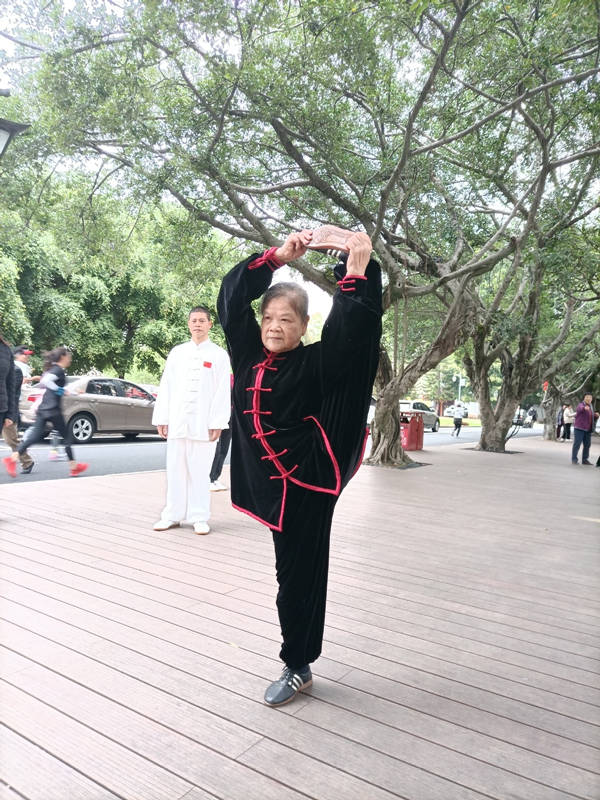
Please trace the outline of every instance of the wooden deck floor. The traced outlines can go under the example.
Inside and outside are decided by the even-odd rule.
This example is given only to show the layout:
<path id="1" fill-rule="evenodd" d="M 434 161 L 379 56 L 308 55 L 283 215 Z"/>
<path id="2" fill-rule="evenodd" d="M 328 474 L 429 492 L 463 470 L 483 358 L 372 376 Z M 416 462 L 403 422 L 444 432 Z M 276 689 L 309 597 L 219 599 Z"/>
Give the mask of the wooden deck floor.
<path id="1" fill-rule="evenodd" d="M 335 516 L 325 645 L 312 690 L 278 711 L 262 705 L 263 688 L 280 672 L 272 547 L 268 530 L 230 509 L 228 493 L 214 495 L 212 534 L 201 538 L 185 528 L 158 534 L 150 529 L 162 506 L 164 474 L 155 473 L 30 483 L 23 479 L 0 486 L 2 717 L 0 800 L 307 800 L 435 800 L 600 798 L 599 583 L 600 469 L 570 466 L 566 445 L 529 440 L 514 444 L 521 454 L 498 456 L 456 447 L 437 447 L 418 456 L 430 466 L 403 471 L 362 468 L 341 499 Z"/>

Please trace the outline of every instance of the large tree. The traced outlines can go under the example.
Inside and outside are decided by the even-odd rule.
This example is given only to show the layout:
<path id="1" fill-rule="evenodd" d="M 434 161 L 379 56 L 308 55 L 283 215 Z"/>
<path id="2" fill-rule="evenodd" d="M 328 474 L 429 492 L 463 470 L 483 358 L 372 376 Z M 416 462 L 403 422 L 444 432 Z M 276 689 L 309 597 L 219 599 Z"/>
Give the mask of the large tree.
<path id="1" fill-rule="evenodd" d="M 293 228 L 331 222 L 366 229 L 386 274 L 385 305 L 429 296 L 440 322 L 433 334 L 394 377 L 388 372 L 376 413 L 372 460 L 393 464 L 403 459 L 398 437 L 397 399 L 417 380 L 476 332 L 487 312 L 478 301 L 477 282 L 498 266 L 508 271 L 554 232 L 548 210 L 561 205 L 559 228 L 584 220 L 594 207 L 593 177 L 600 146 L 598 102 L 598 12 L 594 4 L 520 0 L 507 4 L 481 0 L 439 0 L 429 3 L 292 0 L 249 0 L 243 4 L 226 0 L 187 0 L 172 3 L 136 2 L 114 12 L 111 4 L 89 7 L 39 3 L 34 29 L 16 31 L 21 56 L 40 61 L 35 77 L 41 124 L 53 133 L 55 145 L 68 153 L 94 154 L 111 159 L 132 186 L 170 194 L 198 220 L 255 246 L 274 245 Z M 331 274 L 316 260 L 306 259 L 294 264 L 304 276 L 332 292 Z"/>

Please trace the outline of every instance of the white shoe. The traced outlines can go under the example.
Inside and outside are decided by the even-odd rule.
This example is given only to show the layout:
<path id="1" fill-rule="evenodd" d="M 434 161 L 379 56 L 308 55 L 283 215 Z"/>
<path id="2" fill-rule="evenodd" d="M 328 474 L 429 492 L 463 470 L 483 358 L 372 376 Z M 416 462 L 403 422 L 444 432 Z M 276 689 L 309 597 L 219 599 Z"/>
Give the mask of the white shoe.
<path id="1" fill-rule="evenodd" d="M 178 527 L 180 523 L 168 520 L 159 519 L 153 526 L 153 530 L 158 531 L 163 531 L 171 528 Z"/>
<path id="2" fill-rule="evenodd" d="M 208 523 L 204 522 L 194 522 L 193 527 L 194 533 L 199 534 L 207 534 L 211 531 Z"/>
<path id="3" fill-rule="evenodd" d="M 218 480 L 211 482 L 209 486 L 210 491 L 214 492 L 227 490 L 228 487 L 226 486 Z"/>

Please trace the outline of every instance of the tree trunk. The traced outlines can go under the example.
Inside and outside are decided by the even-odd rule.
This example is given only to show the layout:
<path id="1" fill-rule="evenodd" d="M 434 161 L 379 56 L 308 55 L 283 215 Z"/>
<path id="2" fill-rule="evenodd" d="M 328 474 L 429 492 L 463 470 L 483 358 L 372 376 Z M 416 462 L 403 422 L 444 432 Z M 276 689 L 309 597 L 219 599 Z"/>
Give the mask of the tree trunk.
<path id="1" fill-rule="evenodd" d="M 556 441 L 556 421 L 561 404 L 561 400 L 560 395 L 549 388 L 545 399 L 541 402 L 545 412 L 543 439 L 549 441 Z"/>
<path id="2" fill-rule="evenodd" d="M 486 344 L 484 329 L 479 328 L 473 338 L 473 358 L 466 356 L 463 362 L 480 406 L 482 429 L 480 439 L 474 449 L 501 453 L 506 452 L 506 442 L 512 423 L 514 413 L 519 401 L 512 392 L 507 391 L 508 380 L 504 384 L 495 407 L 492 406 L 489 381 L 488 377 L 489 367 L 485 352 Z"/>
<path id="3" fill-rule="evenodd" d="M 390 466 L 402 466 L 412 462 L 401 447 L 401 436 L 398 400 L 400 394 L 392 382 L 386 388 L 378 400 L 372 427 L 372 446 L 369 458 L 364 461 L 368 464 L 380 464 Z"/>
<path id="4" fill-rule="evenodd" d="M 402 449 L 398 401 L 404 388 L 401 380 L 393 378 L 393 371 L 387 351 L 382 346 L 380 354 L 380 359 L 375 384 L 379 392 L 379 396 L 371 429 L 371 437 L 372 445 L 370 455 L 364 462 L 371 465 L 402 466 L 413 462 Z"/>
<path id="5" fill-rule="evenodd" d="M 511 427 L 515 408 L 517 404 L 516 399 L 512 403 L 504 404 L 503 408 L 498 408 L 494 411 L 488 402 L 485 412 L 480 400 L 480 404 L 482 424 L 482 430 L 480 439 L 475 448 L 479 450 L 502 453 L 506 452 L 506 443 L 508 434 Z"/>

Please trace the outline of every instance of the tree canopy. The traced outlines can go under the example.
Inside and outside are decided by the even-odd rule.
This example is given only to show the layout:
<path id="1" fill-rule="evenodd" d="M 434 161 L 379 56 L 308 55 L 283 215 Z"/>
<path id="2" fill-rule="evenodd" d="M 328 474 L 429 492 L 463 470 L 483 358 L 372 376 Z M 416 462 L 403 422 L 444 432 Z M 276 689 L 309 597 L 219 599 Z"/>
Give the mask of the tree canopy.
<path id="1" fill-rule="evenodd" d="M 366 229 L 386 275 L 384 304 L 425 303 L 432 322 L 425 337 L 414 336 L 397 375 L 387 377 L 376 417 L 373 458 L 390 464 L 402 458 L 398 440 L 397 399 L 423 375 L 474 335 L 489 342 L 478 368 L 478 387 L 485 387 L 485 371 L 503 358 L 499 343 L 516 337 L 500 334 L 502 315 L 514 322 L 515 308 L 532 327 L 543 321 L 538 302 L 518 287 L 541 284 L 540 303 L 548 302 L 543 272 L 571 229 L 579 235 L 597 227 L 600 134 L 598 8 L 584 0 L 498 3 L 487 0 L 358 3 L 354 0 L 248 0 L 242 4 L 221 0 L 79 4 L 16 1 L 14 38 L 21 41 L 12 67 L 23 92 L 29 79 L 32 107 L 52 149 L 70 156 L 105 159 L 98 183 L 113 171 L 132 193 L 173 198 L 198 222 L 256 246 L 277 244 L 289 230 L 329 222 Z M 293 265 L 314 283 L 332 292 L 332 277 L 317 258 L 308 257 Z M 517 346 L 516 357 L 530 364 L 535 336 Z M 554 321 L 581 307 L 566 293 Z M 532 371 L 506 393 L 507 401 L 538 377 Z M 488 292 L 488 275 L 497 288 Z"/>

